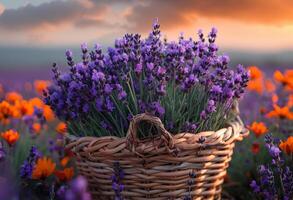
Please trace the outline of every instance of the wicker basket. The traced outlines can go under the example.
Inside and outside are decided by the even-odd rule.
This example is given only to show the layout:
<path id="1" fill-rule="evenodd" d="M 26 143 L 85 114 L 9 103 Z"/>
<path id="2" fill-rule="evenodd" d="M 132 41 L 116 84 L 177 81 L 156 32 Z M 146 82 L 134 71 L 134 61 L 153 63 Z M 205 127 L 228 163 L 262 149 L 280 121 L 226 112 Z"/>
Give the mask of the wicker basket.
<path id="1" fill-rule="evenodd" d="M 139 114 L 134 117 L 130 124 L 126 138 L 121 138 L 109 136 L 105 137 L 87 137 L 77 138 L 72 136 L 68 136 L 66 142 L 66 147 L 74 152 L 76 155 L 79 174 L 85 176 L 89 183 L 89 189 L 92 195 L 93 199 L 114 199 L 115 193 L 112 187 L 112 182 L 111 178 L 114 173 L 114 163 L 119 163 L 125 174 L 122 182 L 125 186 L 122 192 L 123 199 L 131 199 L 135 200 L 146 199 L 160 200 L 171 199 L 184 199 L 185 196 L 191 196 L 191 199 L 221 199 L 221 188 L 233 151 L 235 141 L 240 141 L 250 133 L 245 129 L 239 117 L 235 121 L 231 122 L 227 128 L 223 128 L 215 132 L 213 131 L 202 132 L 197 134 L 183 133 L 172 135 L 165 129 L 160 119 L 146 114 Z M 142 121 L 146 121 L 155 125 L 161 133 L 155 138 L 147 140 L 139 140 L 136 135 L 138 124 Z M 196 175 L 191 180 L 190 173 Z"/>

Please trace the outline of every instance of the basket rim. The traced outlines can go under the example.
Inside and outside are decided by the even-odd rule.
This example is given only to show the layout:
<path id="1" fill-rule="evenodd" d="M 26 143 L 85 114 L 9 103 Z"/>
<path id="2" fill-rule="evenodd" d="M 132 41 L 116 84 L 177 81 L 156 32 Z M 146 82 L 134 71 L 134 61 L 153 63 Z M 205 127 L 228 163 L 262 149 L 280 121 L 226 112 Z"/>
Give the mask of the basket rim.
<path id="1" fill-rule="evenodd" d="M 198 149 L 204 147 L 221 145 L 222 146 L 231 144 L 237 141 L 241 141 L 249 135 L 249 130 L 245 128 L 239 116 L 236 116 L 235 120 L 229 122 L 225 128 L 222 128 L 216 131 L 205 131 L 197 133 L 193 133 L 183 132 L 176 134 L 170 134 L 172 138 L 172 145 L 165 138 L 160 135 L 155 138 L 138 141 L 130 141 L 128 137 L 107 136 L 95 137 L 97 136 L 87 136 L 79 137 L 66 133 L 64 142 L 66 149 L 70 150 L 76 153 L 82 152 L 86 152 L 89 154 L 98 152 L 102 154 L 113 154 L 123 149 L 128 149 L 130 153 L 131 151 L 141 156 L 147 152 L 158 152 L 158 150 L 163 150 L 171 152 L 178 150 L 182 151 L 187 150 Z"/>

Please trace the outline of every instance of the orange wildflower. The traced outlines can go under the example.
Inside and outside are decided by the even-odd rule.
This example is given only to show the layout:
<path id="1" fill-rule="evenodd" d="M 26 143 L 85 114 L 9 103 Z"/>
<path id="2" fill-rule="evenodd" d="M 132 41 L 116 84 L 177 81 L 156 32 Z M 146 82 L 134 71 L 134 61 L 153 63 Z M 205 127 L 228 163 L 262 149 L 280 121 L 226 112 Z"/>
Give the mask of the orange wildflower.
<path id="1" fill-rule="evenodd" d="M 34 111 L 34 109 L 32 105 L 32 103 L 31 105 L 28 101 L 24 100 L 20 100 L 22 101 L 16 101 L 14 107 L 17 109 L 18 113 L 18 117 L 20 117 L 26 115 L 32 115 Z"/>
<path id="2" fill-rule="evenodd" d="M 1 137 L 10 145 L 8 146 L 12 146 L 19 138 L 19 134 L 18 132 L 11 129 L 6 131 L 2 133 L 1 132 Z"/>
<path id="3" fill-rule="evenodd" d="M 43 108 L 44 104 L 42 100 L 39 98 L 36 97 L 31 99 L 30 98 L 29 103 L 34 107 L 36 107 L 40 109 Z"/>
<path id="4" fill-rule="evenodd" d="M 262 94 L 263 90 L 263 86 L 262 81 L 261 79 L 258 79 L 254 80 L 250 80 L 248 83 L 247 89 L 251 91 L 254 91 L 260 94 Z"/>
<path id="5" fill-rule="evenodd" d="M 65 182 L 71 180 L 74 174 L 74 172 L 73 167 L 69 167 L 71 168 L 66 168 L 63 170 L 57 170 L 53 173 L 57 176 L 55 177 L 58 177 L 59 181 Z"/>
<path id="6" fill-rule="evenodd" d="M 43 114 L 45 118 L 47 121 L 51 121 L 54 120 L 54 114 L 53 110 L 49 107 L 51 106 L 45 105 L 44 104 L 43 110 Z"/>
<path id="7" fill-rule="evenodd" d="M 20 93 L 14 92 L 10 92 L 6 94 L 6 100 L 9 102 L 14 104 L 16 101 L 19 101 L 23 99 L 22 95 L 18 94 Z"/>
<path id="8" fill-rule="evenodd" d="M 44 179 L 48 177 L 54 172 L 56 165 L 50 158 L 44 157 L 38 159 L 36 164 L 32 173 L 32 178 L 35 179 Z"/>
<path id="9" fill-rule="evenodd" d="M 41 80 L 36 80 L 34 83 L 34 87 L 36 92 L 41 95 L 42 93 L 43 95 L 43 91 L 47 90 L 47 88 L 49 85 L 49 81 Z"/>
<path id="10" fill-rule="evenodd" d="M 266 126 L 263 122 L 254 122 L 249 126 L 247 127 L 254 133 L 256 137 L 258 137 L 266 133 L 268 130 Z"/>
<path id="11" fill-rule="evenodd" d="M 293 136 L 289 136 L 291 137 L 288 137 L 286 141 L 283 142 L 282 140 L 279 146 L 281 150 L 287 154 L 292 154 L 293 152 Z"/>
<path id="12" fill-rule="evenodd" d="M 18 116 L 18 112 L 17 109 L 6 101 L 2 101 L 1 103 L 0 101 L 0 122 L 5 125 L 5 124 L 9 124 L 10 118 L 16 117 Z"/>
<path id="13" fill-rule="evenodd" d="M 282 119 L 287 119 L 292 120 L 293 118 L 293 114 L 290 110 L 288 106 L 281 107 L 276 104 L 274 104 L 274 110 L 269 112 L 266 116 L 270 118 L 274 118 L 276 117 Z"/>
<path id="14" fill-rule="evenodd" d="M 61 134 L 63 134 L 67 132 L 67 127 L 66 123 L 62 122 L 60 122 L 56 127 L 56 131 Z"/>
<path id="15" fill-rule="evenodd" d="M 64 156 L 66 157 L 63 157 L 60 161 L 61 166 L 64 167 L 67 165 L 70 160 L 70 157 L 68 156 Z"/>
<path id="16" fill-rule="evenodd" d="M 258 67 L 254 66 L 250 66 L 249 68 L 248 66 L 248 70 L 250 73 L 250 77 L 253 81 L 255 79 L 261 78 L 263 74 L 262 73 L 262 72 Z"/>
<path id="17" fill-rule="evenodd" d="M 286 70 L 284 74 L 283 75 L 280 71 L 276 70 L 278 71 L 275 71 L 274 76 L 275 80 L 281 83 L 285 88 L 289 90 L 293 90 L 293 70 Z"/>
<path id="18" fill-rule="evenodd" d="M 33 123 L 32 127 L 31 128 L 31 129 L 34 133 L 39 134 L 41 130 L 41 124 L 39 123 Z"/>
<path id="19" fill-rule="evenodd" d="M 255 142 L 252 144 L 251 150 L 253 154 L 255 154 L 259 153 L 260 149 L 260 147 L 259 143 Z"/>

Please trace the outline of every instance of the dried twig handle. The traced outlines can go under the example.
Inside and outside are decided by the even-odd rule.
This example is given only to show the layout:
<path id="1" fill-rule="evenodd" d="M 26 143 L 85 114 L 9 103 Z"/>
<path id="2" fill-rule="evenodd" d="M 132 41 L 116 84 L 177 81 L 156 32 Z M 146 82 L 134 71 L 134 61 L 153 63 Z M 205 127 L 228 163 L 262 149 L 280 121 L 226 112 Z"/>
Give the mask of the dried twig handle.
<path id="1" fill-rule="evenodd" d="M 127 144 L 130 148 L 130 149 L 134 150 L 135 147 L 141 142 L 137 136 L 137 132 L 138 128 L 140 122 L 145 121 L 150 123 L 154 125 L 158 130 L 161 133 L 160 136 L 163 141 L 168 148 L 172 148 L 173 146 L 173 138 L 171 134 L 166 130 L 160 118 L 156 117 L 146 113 L 142 113 L 142 114 L 135 115 L 131 121 L 127 132 L 126 138 Z"/>

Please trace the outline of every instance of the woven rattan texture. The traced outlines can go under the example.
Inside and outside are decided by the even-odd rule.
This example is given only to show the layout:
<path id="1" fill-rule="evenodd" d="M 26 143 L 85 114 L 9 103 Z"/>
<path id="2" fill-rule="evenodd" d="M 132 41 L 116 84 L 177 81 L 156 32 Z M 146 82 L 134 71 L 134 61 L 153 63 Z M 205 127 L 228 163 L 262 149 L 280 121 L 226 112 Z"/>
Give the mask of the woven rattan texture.
<path id="1" fill-rule="evenodd" d="M 185 195 L 191 195 L 193 199 L 199 200 L 208 199 L 221 199 L 221 188 L 233 151 L 234 146 L 236 141 L 240 141 L 249 134 L 239 119 L 231 123 L 225 128 L 215 131 L 208 131 L 195 134 L 189 133 L 181 133 L 173 135 L 166 131 L 160 119 L 146 114 L 141 114 L 134 117 L 130 125 L 126 138 L 110 137 L 86 137 L 78 138 L 70 136 L 67 137 L 66 145 L 67 149 L 71 149 L 76 155 L 77 163 L 79 174 L 85 176 L 89 183 L 89 189 L 94 199 L 114 199 L 115 193 L 112 187 L 112 182 L 111 177 L 114 173 L 114 163 L 118 161 L 125 174 L 122 182 L 125 186 L 122 192 L 123 199 L 138 200 L 146 199 L 163 200 L 183 199 Z M 151 139 L 141 141 L 136 136 L 137 127 L 141 121 L 147 121 L 154 124 L 158 129 L 160 133 L 158 137 Z M 190 173 L 195 173 L 192 186 L 189 188 Z"/>

